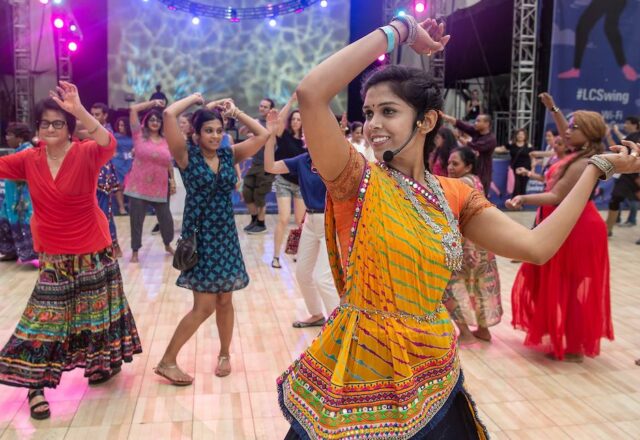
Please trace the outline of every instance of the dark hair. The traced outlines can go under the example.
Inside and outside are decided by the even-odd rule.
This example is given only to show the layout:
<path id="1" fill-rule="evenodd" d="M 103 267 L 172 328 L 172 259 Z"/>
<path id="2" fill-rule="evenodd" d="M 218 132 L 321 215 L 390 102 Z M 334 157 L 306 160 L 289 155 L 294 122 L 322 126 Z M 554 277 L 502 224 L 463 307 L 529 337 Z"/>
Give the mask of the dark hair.
<path id="1" fill-rule="evenodd" d="M 101 102 L 96 102 L 98 103 L 94 103 L 91 107 L 91 109 L 100 109 L 103 113 L 108 115 L 109 110 L 107 105 Z"/>
<path id="2" fill-rule="evenodd" d="M 39 125 L 40 120 L 41 121 L 43 113 L 48 110 L 60 112 L 63 116 L 65 120 L 68 131 L 70 136 L 75 132 L 76 124 L 76 118 L 70 113 L 66 111 L 61 107 L 50 97 L 42 100 L 37 103 L 35 107 L 34 113 L 36 125 L 36 129 Z"/>
<path id="3" fill-rule="evenodd" d="M 118 127 L 121 120 L 124 124 L 125 128 L 126 136 L 131 137 L 132 134 L 128 118 L 124 117 L 118 117 L 115 122 L 114 131 L 119 134 Z"/>
<path id="4" fill-rule="evenodd" d="M 528 145 L 528 131 L 522 128 L 518 128 L 514 133 L 511 140 L 511 143 L 515 145 L 517 141 L 517 137 L 518 133 L 523 132 L 525 135 L 525 139 L 524 141 L 525 145 Z"/>
<path id="5" fill-rule="evenodd" d="M 468 147 L 459 147 L 452 150 L 450 154 L 458 153 L 461 159 L 466 166 L 471 165 L 471 173 L 475 175 L 477 171 L 477 157 L 475 151 Z"/>
<path id="6" fill-rule="evenodd" d="M 627 121 L 636 126 L 637 130 L 635 131 L 640 131 L 640 118 L 639 118 L 636 116 L 629 116 L 625 117 L 625 122 L 627 122 Z"/>
<path id="7" fill-rule="evenodd" d="M 443 146 L 437 150 L 436 154 L 437 158 L 441 165 L 445 170 L 447 167 L 448 161 L 450 154 L 458 145 L 457 140 L 452 130 L 446 127 L 442 127 L 438 130 L 437 134 L 443 138 Z"/>
<path id="8" fill-rule="evenodd" d="M 151 117 L 154 116 L 160 119 L 160 124 L 159 135 L 163 137 L 163 115 L 161 110 L 154 108 L 147 112 L 142 121 L 143 130 L 143 134 L 145 138 L 149 138 L 149 131 L 148 122 Z"/>
<path id="9" fill-rule="evenodd" d="M 195 112 L 191 118 L 191 125 L 193 126 L 195 134 L 199 134 L 202 128 L 205 123 L 214 120 L 219 120 L 224 128 L 224 123 L 223 118 L 221 114 L 218 110 L 200 109 Z"/>
<path id="10" fill-rule="evenodd" d="M 363 128 L 363 123 L 359 121 L 355 121 L 350 124 L 350 129 L 351 133 L 356 132 L 354 131 L 358 128 Z"/>
<path id="11" fill-rule="evenodd" d="M 288 114 L 286 129 L 288 130 L 291 135 L 295 136 L 296 134 L 291 127 L 291 123 L 293 118 L 293 115 L 297 113 L 301 114 L 299 109 L 296 109 L 292 111 Z M 300 135 L 302 138 L 303 133 L 303 129 L 301 125 L 300 131 Z"/>
<path id="12" fill-rule="evenodd" d="M 478 115 L 476 119 L 482 117 L 486 118 L 487 123 L 488 123 L 490 126 L 492 122 L 492 118 L 489 114 L 485 113 L 482 113 Z"/>
<path id="13" fill-rule="evenodd" d="M 158 83 L 155 87 L 156 91 L 159 92 L 160 92 L 161 88 L 161 85 L 159 84 Z"/>
<path id="14" fill-rule="evenodd" d="M 11 133 L 16 137 L 23 139 L 23 141 L 31 141 L 33 134 L 31 130 L 28 125 L 20 122 L 12 122 L 8 124 L 7 131 L 9 133 Z"/>
<path id="15" fill-rule="evenodd" d="M 550 128 L 545 130 L 545 135 L 547 132 L 551 132 L 552 133 L 554 137 L 559 135 L 558 131 L 557 130 L 557 129 Z"/>
<path id="16" fill-rule="evenodd" d="M 442 110 L 443 102 L 440 88 L 430 74 L 420 69 L 397 65 L 386 65 L 375 70 L 366 77 L 361 89 L 361 96 L 363 101 L 369 88 L 382 83 L 387 83 L 392 92 L 412 107 L 417 113 L 416 122 L 423 120 L 426 113 L 431 110 L 437 111 Z M 438 118 L 434 127 L 426 136 L 424 147 L 424 166 L 428 169 L 429 156 L 434 147 L 434 140 L 442 121 Z"/>
<path id="17" fill-rule="evenodd" d="M 270 108 L 273 109 L 275 105 L 275 102 L 270 98 L 264 97 L 266 98 L 262 98 L 262 101 L 268 101 L 270 104 Z"/>

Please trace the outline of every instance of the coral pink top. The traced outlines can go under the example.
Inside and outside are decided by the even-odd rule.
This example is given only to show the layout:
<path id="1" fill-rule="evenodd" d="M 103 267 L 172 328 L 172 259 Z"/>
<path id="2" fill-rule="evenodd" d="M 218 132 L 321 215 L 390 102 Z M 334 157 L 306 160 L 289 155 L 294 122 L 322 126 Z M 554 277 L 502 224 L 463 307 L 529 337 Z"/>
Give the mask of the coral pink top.
<path id="1" fill-rule="evenodd" d="M 172 159 L 167 142 L 163 139 L 159 142 L 155 142 L 150 139 L 145 139 L 140 128 L 133 132 L 134 151 L 134 158 L 130 173 L 126 178 L 124 194 L 128 196 L 153 202 L 168 202 L 169 190 L 169 169 L 172 165 Z"/>
<path id="2" fill-rule="evenodd" d="M 94 140 L 74 141 L 66 155 L 54 180 L 47 162 L 46 149 L 42 143 L 37 147 L 16 154 L 0 157 L 0 178 L 27 181 L 34 209 L 31 225 L 35 251 L 51 254 L 83 254 L 97 252 L 111 245 L 111 241 L 107 219 L 98 206 L 96 195 L 98 173 L 101 167 L 110 160 L 116 150 L 116 140 L 110 133 L 110 144 L 105 147 L 99 146 Z"/>

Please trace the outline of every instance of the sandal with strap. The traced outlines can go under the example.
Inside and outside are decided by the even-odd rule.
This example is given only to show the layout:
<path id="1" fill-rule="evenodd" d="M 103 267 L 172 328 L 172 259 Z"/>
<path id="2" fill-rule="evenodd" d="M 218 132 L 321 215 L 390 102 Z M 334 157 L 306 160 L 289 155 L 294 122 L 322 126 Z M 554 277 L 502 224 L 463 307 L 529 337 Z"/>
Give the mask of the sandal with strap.
<path id="1" fill-rule="evenodd" d="M 215 375 L 219 377 L 223 377 L 228 376 L 231 372 L 230 356 L 218 356 L 218 364 L 215 371 Z M 225 361 L 227 362 L 228 366 L 227 368 L 223 368 L 222 366 Z"/>
<path id="2" fill-rule="evenodd" d="M 44 398 L 44 389 L 36 389 L 34 390 L 29 390 L 28 395 L 28 399 L 30 407 L 30 416 L 34 419 L 39 420 L 43 420 L 49 418 L 51 414 L 48 401 L 46 399 L 32 405 L 31 406 L 31 401 L 36 398 L 40 396 Z M 37 411 L 38 408 L 42 408 L 43 406 L 47 406 L 47 409 L 43 411 Z"/>
<path id="3" fill-rule="evenodd" d="M 103 371 L 99 371 L 91 375 L 88 382 L 90 386 L 98 385 L 106 382 L 121 372 L 121 367 L 120 366 L 113 368 L 110 374 Z"/>
<path id="4" fill-rule="evenodd" d="M 153 369 L 154 373 L 164 378 L 169 381 L 171 385 L 178 386 L 188 386 L 192 384 L 194 379 L 190 376 L 182 371 L 177 365 L 178 364 L 167 365 L 160 363 Z M 181 380 L 172 377 L 166 372 L 169 370 L 175 370 L 189 378 Z"/>

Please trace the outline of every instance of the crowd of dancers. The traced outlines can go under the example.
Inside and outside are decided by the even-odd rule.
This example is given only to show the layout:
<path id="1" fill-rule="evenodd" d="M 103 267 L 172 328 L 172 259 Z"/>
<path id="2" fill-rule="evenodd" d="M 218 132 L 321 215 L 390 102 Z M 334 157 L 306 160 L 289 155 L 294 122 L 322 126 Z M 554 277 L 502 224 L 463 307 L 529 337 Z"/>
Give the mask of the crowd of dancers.
<path id="1" fill-rule="evenodd" d="M 36 107 L 37 145 L 31 146 L 29 127 L 13 124 L 8 139 L 20 151 L 0 158 L 0 178 L 13 180 L 7 191 L 11 214 L 1 233 L 13 245 L 0 249 L 5 256 L 38 262 L 40 270 L 36 285 L 13 335 L 0 352 L 0 383 L 27 388 L 32 418 L 45 419 L 52 414 L 43 389 L 57 387 L 63 372 L 82 367 L 90 384 L 97 385 L 112 379 L 143 347 L 126 297 L 118 262 L 121 251 L 113 221 L 114 214 L 124 214 L 127 196 L 131 231 L 131 263 L 138 263 L 143 223 L 149 207 L 154 209 L 166 252 L 185 255 L 185 243 L 197 243 L 190 265 L 182 264 L 176 284 L 193 292 L 193 307 L 179 322 L 155 372 L 175 386 L 189 386 L 195 379 L 177 364 L 178 352 L 214 312 L 221 344 L 215 374 L 222 377 L 232 374 L 229 351 L 234 325 L 233 292 L 249 285 L 234 216 L 232 194 L 239 187 L 239 164 L 251 157 L 251 166 L 244 176 L 241 193 L 251 215 L 246 234 L 265 233 L 265 198 L 274 181 L 279 210 L 271 266 L 278 270 L 292 205 L 299 234 L 286 242 L 297 249 L 296 276 L 309 315 L 293 323 L 294 327 L 322 326 L 318 336 L 277 380 L 278 402 L 291 427 L 285 438 L 344 438 L 485 439 L 488 434 L 463 383 L 458 346 L 478 340 L 491 341 L 490 327 L 500 322 L 502 310 L 495 254 L 523 262 L 512 289 L 513 325 L 526 331 L 526 345 L 545 347 L 553 359 L 580 362 L 584 356 L 598 356 L 601 338 L 613 338 L 610 306 L 607 227 L 590 199 L 598 180 L 640 171 L 640 145 L 626 139 L 603 154 L 607 128 L 601 114 L 579 110 L 567 122 L 549 95 L 541 95 L 562 136 L 549 139 L 552 146 L 543 175 L 535 174 L 526 137 L 521 130 L 505 148 L 518 179 L 508 209 L 539 205 L 534 229 L 524 228 L 485 199 L 491 183 L 491 156 L 496 147 L 489 116 L 478 112 L 474 126 L 443 114 L 441 90 L 424 70 L 388 65 L 371 73 L 362 85 L 364 124 L 338 120 L 329 108 L 330 101 L 381 54 L 405 43 L 420 55 L 443 50 L 449 39 L 441 25 L 403 15 L 336 53 L 307 73 L 288 103 L 278 112 L 269 98 L 261 101 L 257 120 L 238 109 L 231 98 L 209 102 L 197 92 L 169 105 L 161 97 L 132 106 L 129 120 L 118 119 L 114 134 L 107 123 L 105 106 L 83 107 L 75 84 L 64 82 Z M 181 239 L 174 250 L 170 196 L 176 193 L 180 177 L 186 191 Z M 232 120 L 245 128 L 247 138 L 237 143 L 226 131 Z M 545 180 L 544 193 L 524 194 L 528 178 Z"/>

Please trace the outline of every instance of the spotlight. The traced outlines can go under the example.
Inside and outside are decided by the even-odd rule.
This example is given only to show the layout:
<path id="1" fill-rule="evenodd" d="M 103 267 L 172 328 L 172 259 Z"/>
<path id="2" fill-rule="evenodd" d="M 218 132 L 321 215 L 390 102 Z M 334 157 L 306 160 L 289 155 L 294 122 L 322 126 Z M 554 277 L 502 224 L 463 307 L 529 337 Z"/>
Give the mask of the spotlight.
<path id="1" fill-rule="evenodd" d="M 62 2 L 62 0 L 53 0 L 53 4 L 60 5 Z"/>
<path id="2" fill-rule="evenodd" d="M 406 12 L 403 10 L 399 10 L 396 15 L 402 17 L 406 15 Z"/>
<path id="3" fill-rule="evenodd" d="M 72 52 L 73 52 L 77 51 L 78 47 L 77 43 L 72 41 L 68 43 L 68 49 Z"/>
<path id="4" fill-rule="evenodd" d="M 328 4 L 327 0 L 323 0 L 320 2 L 320 6 L 324 8 L 325 8 L 329 5 Z"/>
<path id="5" fill-rule="evenodd" d="M 269 20 L 269 26 L 274 27 L 276 27 L 277 23 L 275 19 L 274 20 L 273 18 Z"/>
<path id="6" fill-rule="evenodd" d="M 200 24 L 200 20 L 199 17 L 195 16 L 196 17 L 193 17 L 191 21 L 193 25 L 198 25 Z"/>
<path id="7" fill-rule="evenodd" d="M 421 13 L 425 11 L 426 7 L 425 2 L 420 0 L 419 0 L 415 2 L 414 7 L 414 8 L 417 13 Z"/>
<path id="8" fill-rule="evenodd" d="M 64 26 L 64 21 L 60 18 L 55 18 L 53 23 L 56 28 L 59 29 L 63 28 Z"/>
<path id="9" fill-rule="evenodd" d="M 71 24 L 69 28 L 71 32 L 76 32 L 77 30 L 77 26 L 75 24 Z"/>
<path id="10" fill-rule="evenodd" d="M 40 3 L 45 5 L 48 4 L 48 0 L 40 0 Z"/>

